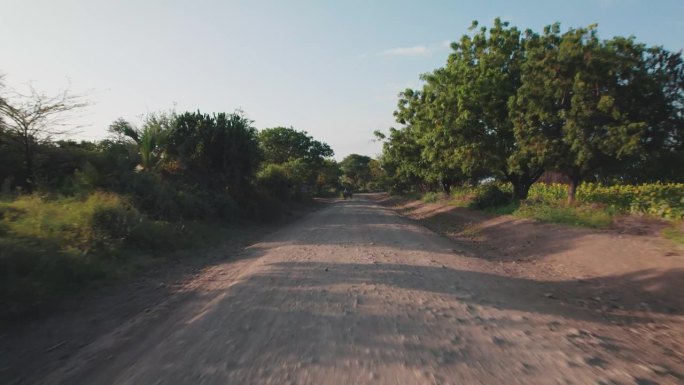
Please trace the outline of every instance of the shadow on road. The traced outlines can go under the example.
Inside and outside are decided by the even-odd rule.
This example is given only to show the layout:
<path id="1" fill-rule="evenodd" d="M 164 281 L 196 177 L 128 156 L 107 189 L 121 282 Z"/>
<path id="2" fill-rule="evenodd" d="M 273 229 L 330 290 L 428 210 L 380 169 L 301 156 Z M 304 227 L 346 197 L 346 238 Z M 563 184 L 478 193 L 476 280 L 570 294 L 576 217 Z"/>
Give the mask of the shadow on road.
<path id="1" fill-rule="evenodd" d="M 638 363 L 637 359 L 621 353 L 630 350 L 629 339 L 616 339 L 585 331 L 573 331 L 564 325 L 567 320 L 596 321 L 612 328 L 615 323 L 636 324 L 652 321 L 651 314 L 640 312 L 636 315 L 604 314 L 563 306 L 558 299 L 539 297 L 539 293 L 550 289 L 559 296 L 573 291 L 574 282 L 543 282 L 503 277 L 491 274 L 438 267 L 413 265 L 304 262 L 280 262 L 267 265 L 263 273 L 252 274 L 225 291 L 187 293 L 189 303 L 202 304 L 203 308 L 176 314 L 159 327 L 161 335 L 141 336 L 136 345 L 151 347 L 140 356 L 122 356 L 120 367 L 131 367 L 138 359 L 153 360 L 155 367 L 169 367 L 168 378 L 182 378 L 192 371 L 193 362 L 186 362 L 182 357 L 217 357 L 227 372 L 264 367 L 274 368 L 274 362 L 282 363 L 283 370 L 295 363 L 339 368 L 369 361 L 386 364 L 393 363 L 420 368 L 429 361 L 495 370 L 497 366 L 536 360 L 532 347 L 538 348 L 539 341 L 511 336 L 543 334 L 557 345 L 556 338 L 571 344 L 592 344 L 595 355 L 591 362 L 601 363 L 611 355 L 620 355 L 622 360 Z M 603 288 L 629 284 L 648 292 L 663 277 L 644 272 L 634 275 L 613 277 L 600 283 Z M 483 344 L 494 344 L 500 348 L 481 350 Z M 684 271 L 671 272 L 681 278 Z M 682 378 L 680 374 L 670 370 L 671 375 Z M 384 290 L 389 287 L 402 290 Z"/>
<path id="2" fill-rule="evenodd" d="M 208 282 L 175 295 L 174 306 L 156 312 L 145 328 L 135 328 L 113 355 L 117 362 L 109 362 L 109 355 L 97 358 L 111 373 L 98 371 L 99 365 L 93 360 L 91 375 L 103 379 L 123 368 L 134 367 L 139 360 L 152 360 L 155 367 L 168 367 L 167 376 L 181 383 L 191 383 L 192 379 L 183 377 L 191 373 L 196 362 L 186 357 L 215 357 L 226 371 L 259 367 L 260 363 L 273 369 L 273 362 L 301 362 L 302 357 L 309 357 L 310 363 L 339 367 L 347 362 L 362 362 L 366 359 L 422 367 L 428 353 L 440 362 L 485 365 L 511 361 L 506 334 L 546 330 L 567 340 L 564 322 L 573 320 L 611 327 L 615 325 L 644 325 L 654 321 L 684 314 L 682 300 L 676 303 L 663 303 L 658 300 L 673 289 L 666 283 L 684 281 L 684 269 L 661 272 L 645 270 L 628 274 L 585 280 L 554 281 L 519 278 L 487 272 L 452 268 L 438 263 L 456 257 L 453 242 L 394 214 L 391 210 L 379 207 L 365 196 L 349 201 L 341 201 L 280 231 L 239 253 L 239 262 L 259 261 L 260 267 L 227 286 L 219 274 Z M 389 249 L 405 255 L 435 255 L 435 261 L 423 258 L 419 263 L 391 263 L 387 257 L 361 264 L 343 256 L 352 250 L 356 257 Z M 590 338 L 610 354 L 619 353 L 628 339 L 617 340 L 581 333 L 571 341 Z M 542 246 L 542 254 L 563 249 L 576 239 L 560 237 Z M 502 349 L 480 351 L 472 338 L 485 338 Z M 633 303 L 623 298 L 637 292 L 648 303 Z M 337 253 L 339 262 L 325 262 L 324 253 Z M 140 378 L 141 383 L 154 383 L 155 378 Z M 268 258 L 269 253 L 277 253 L 278 258 Z M 89 383 L 86 372 L 81 383 Z M 416 298 L 429 298 L 424 304 Z"/>

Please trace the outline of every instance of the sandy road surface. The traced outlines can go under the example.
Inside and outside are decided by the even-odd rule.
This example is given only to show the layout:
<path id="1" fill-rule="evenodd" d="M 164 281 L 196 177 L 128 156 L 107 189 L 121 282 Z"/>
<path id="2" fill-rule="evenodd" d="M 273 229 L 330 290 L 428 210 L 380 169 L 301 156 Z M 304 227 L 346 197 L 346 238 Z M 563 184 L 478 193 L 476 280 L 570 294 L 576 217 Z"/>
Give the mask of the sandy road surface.
<path id="1" fill-rule="evenodd" d="M 44 381 L 49 384 L 141 384 L 615 384 L 671 384 L 682 382 L 682 354 L 659 344 L 658 340 L 679 338 L 682 324 L 680 315 L 647 314 L 601 317 L 545 296 L 543 283 L 501 276 L 485 260 L 461 255 L 451 242 L 361 196 L 351 201 L 337 203 L 310 215 L 248 248 L 239 258 L 215 267 L 187 288 L 186 300 L 158 305 L 142 319 L 127 325 L 87 347 Z"/>

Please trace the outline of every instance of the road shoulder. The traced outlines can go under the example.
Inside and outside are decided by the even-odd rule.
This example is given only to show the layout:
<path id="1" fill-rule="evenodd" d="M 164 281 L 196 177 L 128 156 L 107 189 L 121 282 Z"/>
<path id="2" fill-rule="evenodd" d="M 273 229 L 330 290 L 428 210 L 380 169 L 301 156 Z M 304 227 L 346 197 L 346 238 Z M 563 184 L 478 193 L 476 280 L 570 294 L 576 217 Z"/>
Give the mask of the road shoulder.
<path id="1" fill-rule="evenodd" d="M 233 228 L 218 245 L 193 251 L 191 255 L 184 255 L 169 259 L 170 263 L 136 278 L 116 283 L 60 302 L 51 307 L 50 312 L 41 317 L 10 326 L 0 331 L 0 384 L 25 384 L 34 383 L 45 375 L 59 368 L 67 361 L 73 361 L 73 357 L 87 350 L 94 342 L 150 322 L 155 322 L 167 316 L 171 309 L 192 299 L 186 294 L 233 268 L 235 274 L 244 261 L 246 247 L 317 210 L 330 205 L 329 200 L 318 200 L 314 203 L 296 206 L 284 219 L 274 223 L 244 223 Z"/>

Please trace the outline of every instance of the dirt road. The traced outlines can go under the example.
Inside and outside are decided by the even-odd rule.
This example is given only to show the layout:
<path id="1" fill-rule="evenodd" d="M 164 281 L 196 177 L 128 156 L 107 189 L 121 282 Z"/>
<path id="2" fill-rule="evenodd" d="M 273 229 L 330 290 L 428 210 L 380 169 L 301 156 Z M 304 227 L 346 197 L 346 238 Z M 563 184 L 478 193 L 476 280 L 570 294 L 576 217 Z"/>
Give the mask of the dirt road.
<path id="1" fill-rule="evenodd" d="M 684 329 L 681 314 L 618 312 L 601 314 L 564 303 L 548 293 L 563 283 L 506 277 L 487 260 L 461 255 L 454 243 L 376 204 L 366 196 L 360 196 L 351 201 L 340 202 L 313 213 L 248 248 L 242 255 L 214 267 L 186 287 L 181 300 L 169 300 L 83 349 L 43 382 L 48 384 L 93 385 L 116 384 L 596 384 L 672 384 L 684 382 L 683 351 L 675 349 Z"/>

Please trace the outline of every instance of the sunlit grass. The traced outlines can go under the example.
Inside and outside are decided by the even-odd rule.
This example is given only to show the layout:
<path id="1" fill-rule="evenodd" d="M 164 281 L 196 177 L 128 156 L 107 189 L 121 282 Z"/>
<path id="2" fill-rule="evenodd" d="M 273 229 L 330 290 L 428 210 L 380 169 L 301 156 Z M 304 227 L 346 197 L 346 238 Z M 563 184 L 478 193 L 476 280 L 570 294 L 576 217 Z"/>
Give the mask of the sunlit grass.
<path id="1" fill-rule="evenodd" d="M 614 216 L 618 213 L 615 209 L 605 205 L 581 203 L 570 205 L 563 200 L 552 200 L 531 199 L 523 202 L 510 201 L 502 204 L 482 207 L 479 210 L 495 215 L 511 215 L 523 218 L 533 219 L 538 221 L 593 228 L 607 228 L 612 225 Z M 483 189 L 461 188 L 454 190 L 448 199 L 443 201 L 451 206 L 477 209 L 476 200 Z M 436 201 L 436 194 L 424 194 L 422 201 L 427 202 Z"/>
<path id="2" fill-rule="evenodd" d="M 201 247 L 218 241 L 225 230 L 220 223 L 189 222 L 172 223 L 151 219 L 140 213 L 121 196 L 109 193 L 94 193 L 82 198 L 45 198 L 37 195 L 23 196 L 13 200 L 5 198 L 0 202 L 0 304 L 9 312 L 18 311 L 60 296 L 65 293 L 83 290 L 89 286 L 126 277 L 150 266 L 161 262 L 160 258 L 176 250 Z"/>
<path id="3" fill-rule="evenodd" d="M 504 183 L 489 183 L 473 187 L 455 187 L 447 200 L 441 200 L 451 206 L 478 209 L 496 215 L 512 215 L 547 222 L 594 228 L 607 228 L 612 225 L 615 216 L 629 214 L 643 215 L 670 220 L 676 220 L 684 215 L 684 184 L 671 184 L 654 183 L 635 186 L 627 185 L 604 186 L 594 183 L 583 183 L 577 191 L 577 200 L 573 205 L 566 202 L 567 186 L 559 184 L 534 184 L 530 190 L 528 199 L 521 203 L 513 201 L 511 196 L 512 186 Z M 423 195 L 423 202 L 434 202 L 438 195 L 433 192 Z M 673 231 L 671 237 L 677 238 L 679 234 Z"/>
<path id="4" fill-rule="evenodd" d="M 663 230 L 662 234 L 665 238 L 669 239 L 678 244 L 684 245 L 684 222 L 680 222 L 674 223 L 668 227 Z"/>
<path id="5" fill-rule="evenodd" d="M 523 203 L 516 209 L 511 214 L 515 216 L 533 219 L 544 222 L 556 223 L 575 226 L 595 228 L 607 228 L 611 226 L 613 222 L 613 214 L 609 209 L 600 207 L 581 205 L 572 206 L 562 204 L 554 205 L 543 203 Z"/>

